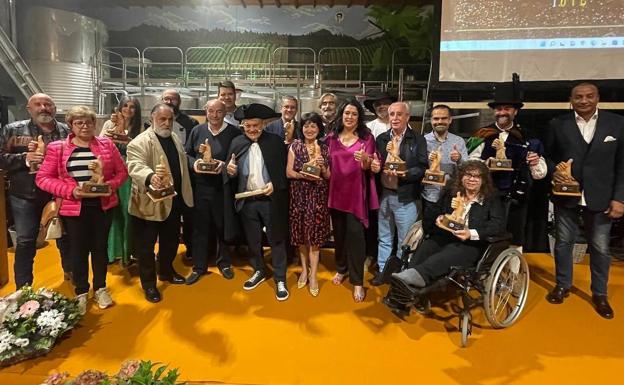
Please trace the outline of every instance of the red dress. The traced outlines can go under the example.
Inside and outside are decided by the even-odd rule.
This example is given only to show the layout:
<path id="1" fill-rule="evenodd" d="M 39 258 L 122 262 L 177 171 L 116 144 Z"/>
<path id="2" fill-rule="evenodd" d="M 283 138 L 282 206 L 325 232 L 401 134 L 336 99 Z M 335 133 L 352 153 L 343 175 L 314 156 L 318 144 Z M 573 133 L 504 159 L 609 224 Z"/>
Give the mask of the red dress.
<path id="1" fill-rule="evenodd" d="M 330 219 L 329 210 L 327 205 L 328 201 L 329 185 L 327 180 L 312 181 L 301 179 L 290 179 L 290 196 L 289 211 L 291 244 L 297 246 L 304 245 L 321 246 L 327 241 L 330 231 Z M 290 147 L 294 154 L 294 171 L 298 172 L 302 171 L 303 164 L 309 161 L 309 156 L 305 144 L 297 138 Z M 323 143 L 319 142 L 323 159 L 329 166 L 329 156 L 328 147 Z"/>

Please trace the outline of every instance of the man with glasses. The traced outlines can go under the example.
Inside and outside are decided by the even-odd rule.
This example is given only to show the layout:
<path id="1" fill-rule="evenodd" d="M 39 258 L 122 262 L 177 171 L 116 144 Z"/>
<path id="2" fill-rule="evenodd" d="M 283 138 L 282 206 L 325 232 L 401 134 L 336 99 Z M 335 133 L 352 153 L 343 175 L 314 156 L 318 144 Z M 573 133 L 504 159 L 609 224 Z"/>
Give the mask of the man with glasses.
<path id="1" fill-rule="evenodd" d="M 51 195 L 39 189 L 35 184 L 35 175 L 30 173 L 31 164 L 42 163 L 44 156 L 35 151 L 37 140 L 40 135 L 45 144 L 65 138 L 69 135 L 69 128 L 64 124 L 55 120 L 56 106 L 52 99 L 47 94 L 34 94 L 28 101 L 27 108 L 31 118 L 27 120 L 19 121 L 6 125 L 0 132 L 0 168 L 8 171 L 9 184 L 8 199 L 13 215 L 17 241 L 15 247 L 14 271 L 16 288 L 33 284 L 33 264 L 36 251 L 36 243 L 39 230 L 42 211 L 45 205 L 52 199 Z M 65 238 L 59 238 L 56 243 L 61 255 L 61 260 L 66 280 L 71 280 L 71 263 L 69 259 L 69 247 Z"/>
<path id="2" fill-rule="evenodd" d="M 297 98 L 289 95 L 282 96 L 281 113 L 281 118 L 274 121 L 267 125 L 264 131 L 280 136 L 288 144 L 294 140 L 295 132 L 297 128 L 295 119 L 297 114 L 298 108 Z M 286 137 L 286 129 L 288 125 L 292 125 L 289 129 L 290 137 Z"/>

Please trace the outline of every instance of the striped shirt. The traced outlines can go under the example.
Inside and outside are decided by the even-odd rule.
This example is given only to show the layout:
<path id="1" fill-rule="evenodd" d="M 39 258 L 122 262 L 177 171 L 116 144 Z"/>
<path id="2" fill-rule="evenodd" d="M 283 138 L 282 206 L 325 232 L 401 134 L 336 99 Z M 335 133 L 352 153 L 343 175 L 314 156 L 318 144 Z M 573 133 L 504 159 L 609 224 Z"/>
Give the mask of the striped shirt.
<path id="1" fill-rule="evenodd" d="M 92 175 L 92 171 L 88 169 L 90 162 L 97 159 L 93 153 L 91 152 L 89 148 L 80 147 L 76 147 L 76 148 L 71 155 L 68 160 L 67 164 L 67 168 L 68 174 L 76 180 L 81 187 L 85 181 L 86 182 L 90 180 Z"/>

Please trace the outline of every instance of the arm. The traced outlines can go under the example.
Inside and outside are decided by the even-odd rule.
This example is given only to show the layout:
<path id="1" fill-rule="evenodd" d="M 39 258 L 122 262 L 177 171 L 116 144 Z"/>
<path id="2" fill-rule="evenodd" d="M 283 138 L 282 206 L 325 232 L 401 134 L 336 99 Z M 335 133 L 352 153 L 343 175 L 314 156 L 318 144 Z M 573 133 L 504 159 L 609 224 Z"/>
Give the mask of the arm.
<path id="1" fill-rule="evenodd" d="M 288 151 L 286 174 L 289 179 L 301 179 L 302 177 L 300 173 L 295 171 L 294 170 L 294 160 L 295 156 L 293 150 L 292 152 L 292 148 L 289 148 Z"/>
<path id="2" fill-rule="evenodd" d="M 414 147 L 413 145 L 411 152 L 408 153 L 407 166 L 406 181 L 409 183 L 418 183 L 421 181 L 428 166 L 427 147 L 426 141 L 422 135 L 416 135 L 416 142 Z"/>
<path id="3" fill-rule="evenodd" d="M 490 204 L 486 206 L 488 210 L 484 218 L 484 222 L 475 224 L 469 223 L 471 235 L 471 239 L 473 239 L 473 234 L 478 239 L 483 239 L 500 234 L 505 231 L 506 227 L 505 218 L 505 210 L 503 205 L 498 196 L 494 196 L 488 199 Z"/>
<path id="4" fill-rule="evenodd" d="M 8 126 L 2 128 L 0 135 L 0 168 L 7 170 L 8 172 L 15 171 L 25 170 L 30 169 L 26 163 L 26 152 L 17 154 L 8 152 L 8 144 L 11 137 L 14 136 L 14 129 Z"/>
<path id="5" fill-rule="evenodd" d="M 46 156 L 39 170 L 36 175 L 35 182 L 38 187 L 54 196 L 60 197 L 64 199 L 73 199 L 73 190 L 77 187 L 77 183 L 74 180 L 73 183 L 65 182 L 60 179 L 59 170 L 59 165 L 61 162 L 61 150 L 63 142 L 60 141 L 48 146 Z"/>
<path id="6" fill-rule="evenodd" d="M 556 163 L 555 158 L 555 130 L 557 125 L 558 119 L 552 119 L 545 133 L 544 140 L 544 157 L 546 164 L 547 170 L 547 174 L 551 175 L 555 170 Z"/>
<path id="7" fill-rule="evenodd" d="M 469 158 L 466 145 L 464 140 L 463 140 L 458 143 L 457 148 L 460 154 L 460 160 L 456 163 L 458 164 L 462 162 L 463 161 L 469 160 Z"/>
<path id="8" fill-rule="evenodd" d="M 185 144 L 185 150 L 190 168 L 193 169 L 195 163 L 198 158 L 198 154 L 195 149 L 195 144 L 197 141 L 198 134 L 197 125 L 192 131 L 190 135 Z"/>
<path id="9" fill-rule="evenodd" d="M 142 193 L 146 191 L 146 188 L 149 184 L 151 177 L 155 172 L 147 163 L 146 161 L 150 156 L 148 153 L 149 150 L 141 142 L 145 141 L 146 137 L 141 137 L 138 142 L 136 139 L 129 143 L 127 150 L 127 163 L 128 173 L 134 183 Z"/>

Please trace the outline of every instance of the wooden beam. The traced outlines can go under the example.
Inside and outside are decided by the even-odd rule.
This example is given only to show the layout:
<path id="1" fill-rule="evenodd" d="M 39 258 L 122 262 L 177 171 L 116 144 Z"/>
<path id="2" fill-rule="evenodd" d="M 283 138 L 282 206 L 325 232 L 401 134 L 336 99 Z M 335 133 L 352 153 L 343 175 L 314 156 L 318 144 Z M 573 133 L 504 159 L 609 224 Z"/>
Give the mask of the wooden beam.
<path id="1" fill-rule="evenodd" d="M 280 0 L 275 0 L 275 4 L 277 7 L 281 7 L 282 5 Z"/>
<path id="2" fill-rule="evenodd" d="M 260 8 L 263 8 L 263 1 L 262 0 L 258 0 L 259 2 Z"/>
<path id="3" fill-rule="evenodd" d="M 294 1 L 295 5 L 295 8 L 299 8 L 299 1 L 297 0 Z"/>
<path id="4" fill-rule="evenodd" d="M 241 5 L 245 8 L 247 7 L 247 6 L 244 0 L 240 0 Z"/>

